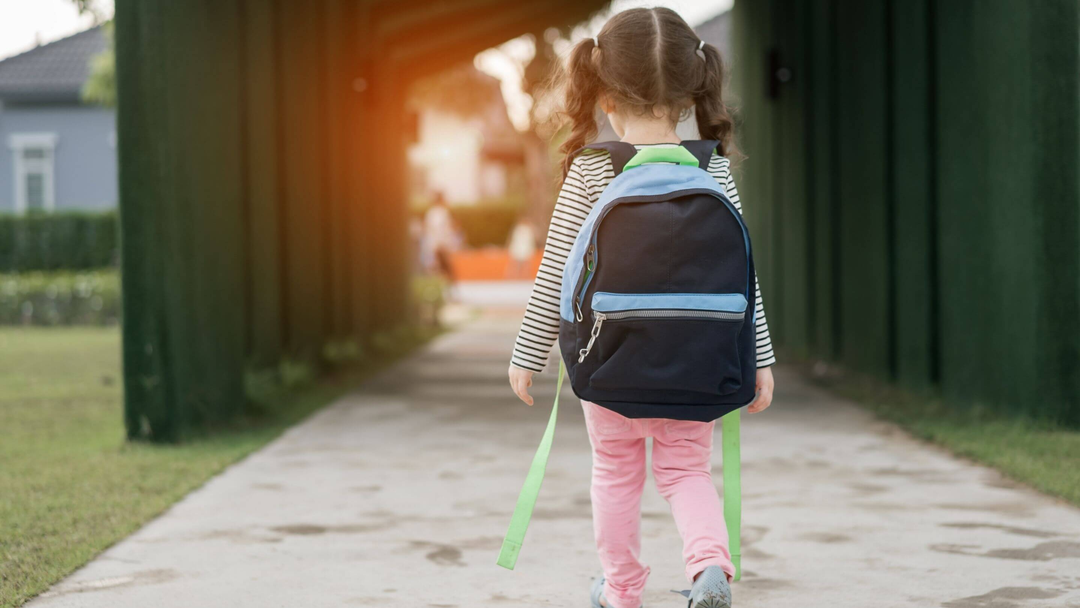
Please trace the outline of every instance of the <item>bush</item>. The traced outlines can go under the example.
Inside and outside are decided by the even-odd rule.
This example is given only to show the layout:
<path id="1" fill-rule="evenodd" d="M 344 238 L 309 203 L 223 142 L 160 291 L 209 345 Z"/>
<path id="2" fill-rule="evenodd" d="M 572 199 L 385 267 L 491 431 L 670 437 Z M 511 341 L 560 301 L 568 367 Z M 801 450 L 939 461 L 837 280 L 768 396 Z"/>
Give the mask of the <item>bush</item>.
<path id="1" fill-rule="evenodd" d="M 440 322 L 440 312 L 445 304 L 444 298 L 445 282 L 441 278 L 434 276 L 415 276 L 412 281 L 412 300 L 415 308 L 414 316 L 422 327 L 438 327 Z"/>
<path id="2" fill-rule="evenodd" d="M 102 212 L 88 212 L 30 213 L 26 215 L 0 215 L 0 272 L 14 272 L 64 270 L 86 270 L 114 266 L 118 256 L 118 214 L 114 211 Z"/>
<path id="3" fill-rule="evenodd" d="M 83 273 L 64 272 L 42 273 L 0 274 L 0 325 L 28 325 L 49 326 L 72 325 L 105 325 L 117 323 L 120 319 L 121 299 L 119 275 L 117 271 L 100 271 Z"/>
<path id="4" fill-rule="evenodd" d="M 522 213 L 521 206 L 505 204 L 497 205 L 481 205 L 465 207 L 451 207 L 451 212 L 463 231 L 466 243 L 470 247 L 482 247 L 490 245 L 505 246 L 512 230 Z"/>

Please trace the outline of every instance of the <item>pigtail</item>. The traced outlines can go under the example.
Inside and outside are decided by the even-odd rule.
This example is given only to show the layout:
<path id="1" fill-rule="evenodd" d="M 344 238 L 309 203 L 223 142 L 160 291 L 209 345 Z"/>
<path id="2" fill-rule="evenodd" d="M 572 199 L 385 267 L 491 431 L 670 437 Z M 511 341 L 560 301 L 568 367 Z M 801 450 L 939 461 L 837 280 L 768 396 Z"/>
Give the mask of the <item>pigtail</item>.
<path id="1" fill-rule="evenodd" d="M 700 139 L 720 141 L 718 149 L 722 155 L 735 160 L 741 158 L 741 154 L 737 148 L 734 139 L 734 123 L 731 111 L 723 101 L 724 69 L 721 55 L 714 45 L 702 44 L 700 51 L 703 55 L 702 66 L 703 76 L 701 82 L 693 97 L 696 118 Z"/>
<path id="2" fill-rule="evenodd" d="M 573 153 L 598 135 L 598 127 L 596 119 L 596 108 L 601 87 L 600 79 L 593 56 L 597 48 L 595 38 L 586 38 L 575 46 L 570 56 L 565 77 L 565 113 L 571 121 L 571 133 L 559 149 L 564 154 L 563 169 L 563 179 L 568 174 L 574 160 Z"/>

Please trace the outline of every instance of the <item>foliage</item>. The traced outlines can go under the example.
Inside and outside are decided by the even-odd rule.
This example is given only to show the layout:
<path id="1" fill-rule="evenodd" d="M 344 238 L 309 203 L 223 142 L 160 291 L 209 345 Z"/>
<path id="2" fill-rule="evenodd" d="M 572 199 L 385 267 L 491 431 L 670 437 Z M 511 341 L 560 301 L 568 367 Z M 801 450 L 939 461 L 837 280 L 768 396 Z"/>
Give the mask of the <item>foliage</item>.
<path id="1" fill-rule="evenodd" d="M 410 90 L 410 102 L 422 108 L 435 108 L 465 118 L 483 115 L 493 104 L 501 101 L 500 85 L 498 81 L 474 68 L 471 64 L 462 64 L 418 81 Z"/>
<path id="2" fill-rule="evenodd" d="M 107 41 L 107 48 L 90 59 L 90 73 L 81 91 L 81 97 L 85 102 L 111 108 L 116 108 L 117 98 L 115 59 L 115 33 L 114 22 L 111 21 L 105 24 L 104 29 Z"/>
<path id="3" fill-rule="evenodd" d="M 422 327 L 438 328 L 440 323 L 440 312 L 445 304 L 444 293 L 447 287 L 445 281 L 437 276 L 415 276 L 412 282 L 412 298 L 415 309 L 414 317 Z"/>
<path id="4" fill-rule="evenodd" d="M 48 270 L 81 270 L 107 267 L 115 265 L 119 244 L 118 217 L 115 211 L 102 212 L 66 212 L 50 213 L 36 212 L 23 215 L 0 215 L 0 272 Z"/>
<path id="5" fill-rule="evenodd" d="M 473 206 L 467 206 L 451 207 L 451 213 L 463 232 L 467 245 L 471 247 L 482 247 L 492 245 L 504 247 L 514 226 L 523 213 L 520 205 L 509 202 L 499 202 L 491 204 L 480 204 Z"/>
<path id="6" fill-rule="evenodd" d="M 121 309 L 120 282 L 118 272 L 114 270 L 78 273 L 71 272 L 0 274 L 0 325 L 25 325 L 48 326 L 75 325 L 113 325 L 119 322 Z"/>
<path id="7" fill-rule="evenodd" d="M 89 13 L 93 16 L 95 22 L 100 22 L 103 18 L 103 12 L 99 5 L 99 0 L 72 0 L 76 7 L 80 15 Z"/>
<path id="8" fill-rule="evenodd" d="M 283 430 L 355 387 L 357 383 L 411 350 L 432 333 L 412 333 L 412 340 L 399 340 L 392 349 L 321 380 L 292 388 L 279 385 L 261 393 L 248 418 L 239 426 L 181 444 L 164 446 L 124 441 L 119 332 L 116 328 L 65 328 L 0 328 L 0 473 L 0 608 L 17 607 L 132 532 L 218 472 L 277 437 Z"/>

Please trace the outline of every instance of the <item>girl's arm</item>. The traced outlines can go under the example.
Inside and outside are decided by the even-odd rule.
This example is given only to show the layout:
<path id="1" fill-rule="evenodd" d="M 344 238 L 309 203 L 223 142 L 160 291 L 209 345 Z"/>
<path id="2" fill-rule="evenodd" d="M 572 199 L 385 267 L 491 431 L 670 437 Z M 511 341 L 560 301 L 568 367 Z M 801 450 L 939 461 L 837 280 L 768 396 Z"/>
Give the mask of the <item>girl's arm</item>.
<path id="1" fill-rule="evenodd" d="M 610 164 L 607 153 L 595 153 L 580 156 L 576 159 L 564 181 L 556 202 L 540 266 L 517 338 L 511 362 L 512 368 L 534 373 L 544 370 L 551 349 L 558 337 L 560 321 L 559 313 L 563 270 L 569 253 L 580 229 L 596 199 L 585 176 L 604 172 L 604 164 Z M 520 393 L 516 384 L 515 391 Z"/>
<path id="2" fill-rule="evenodd" d="M 774 365 L 776 360 L 769 332 L 760 286 L 755 274 L 755 324 L 757 354 L 756 358 L 758 369 Z M 740 199 L 730 167 L 728 159 L 714 154 L 709 166 L 709 173 L 724 187 L 729 199 L 738 211 L 742 213 Z"/>
<path id="3" fill-rule="evenodd" d="M 756 386 L 757 395 L 755 401 L 750 404 L 747 409 L 749 413 L 758 413 L 769 407 L 773 398 L 774 380 L 771 367 L 776 361 L 767 324 L 760 286 L 755 274 L 755 303 L 756 357 L 757 363 Z M 726 159 L 715 154 L 710 162 L 709 171 L 725 189 L 729 199 L 741 215 L 742 211 L 739 195 L 730 168 L 730 162 Z"/>

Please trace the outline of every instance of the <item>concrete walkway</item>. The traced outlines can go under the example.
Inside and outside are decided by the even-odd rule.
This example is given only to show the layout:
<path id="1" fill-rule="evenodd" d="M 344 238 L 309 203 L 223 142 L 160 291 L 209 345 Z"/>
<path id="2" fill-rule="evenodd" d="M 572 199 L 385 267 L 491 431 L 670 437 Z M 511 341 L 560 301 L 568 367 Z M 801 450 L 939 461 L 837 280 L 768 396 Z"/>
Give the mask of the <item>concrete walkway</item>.
<path id="1" fill-rule="evenodd" d="M 515 402 L 504 377 L 518 310 L 491 311 L 296 427 L 268 447 L 235 465 L 29 605 L 35 608 L 343 607 L 352 606 L 455 608 L 548 606 L 586 608 L 589 579 L 598 572 L 590 521 L 588 445 L 578 401 L 567 391 L 547 481 L 516 572 L 494 566 L 498 547 L 553 396 L 554 374 L 539 379 L 534 410 Z M 950 608 L 1080 607 L 1080 511 L 1011 483 L 994 472 L 951 457 L 804 383 L 789 371 L 779 369 L 777 401 L 766 414 L 744 417 L 745 578 L 733 588 L 737 608 L 942 606 Z M 650 483 L 643 506 L 644 560 L 653 567 L 647 606 L 686 606 L 670 589 L 682 589 L 679 540 L 667 507 Z"/>

